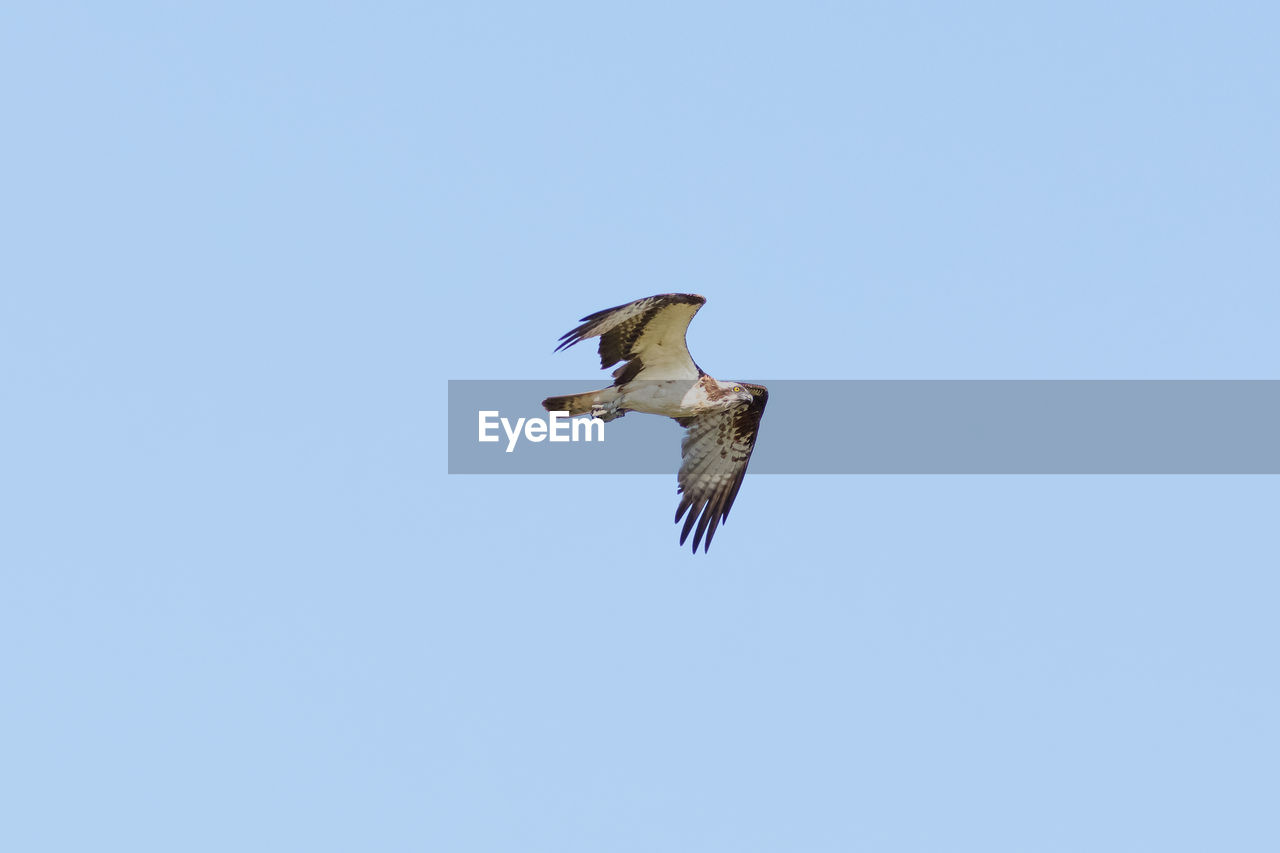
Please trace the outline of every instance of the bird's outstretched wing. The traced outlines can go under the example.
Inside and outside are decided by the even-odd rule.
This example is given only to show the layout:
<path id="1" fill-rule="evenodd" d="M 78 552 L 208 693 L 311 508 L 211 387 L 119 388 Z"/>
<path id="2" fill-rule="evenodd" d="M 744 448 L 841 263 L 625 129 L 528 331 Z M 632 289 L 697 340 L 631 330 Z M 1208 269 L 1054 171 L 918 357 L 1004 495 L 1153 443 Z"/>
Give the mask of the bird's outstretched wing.
<path id="1" fill-rule="evenodd" d="M 681 546 L 696 526 L 692 549 L 696 551 L 705 534 L 704 554 L 708 549 L 718 525 L 725 520 L 740 488 L 758 435 L 761 418 L 768 398 L 767 388 L 758 384 L 739 383 L 752 392 L 754 401 L 722 412 L 677 420 L 689 430 L 682 440 L 682 463 L 678 474 L 679 492 L 682 496 L 675 518 L 676 524 L 688 512 L 680 537 Z"/>
<path id="2" fill-rule="evenodd" d="M 618 385 L 636 379 L 697 379 L 702 373 L 688 351 L 685 336 L 690 321 L 705 302 L 704 297 L 694 294 L 662 294 L 641 299 L 582 317 L 582 324 L 561 337 L 557 352 L 591 337 L 600 336 L 599 352 L 602 368 L 608 368 L 621 361 L 626 363 L 613 373 Z"/>

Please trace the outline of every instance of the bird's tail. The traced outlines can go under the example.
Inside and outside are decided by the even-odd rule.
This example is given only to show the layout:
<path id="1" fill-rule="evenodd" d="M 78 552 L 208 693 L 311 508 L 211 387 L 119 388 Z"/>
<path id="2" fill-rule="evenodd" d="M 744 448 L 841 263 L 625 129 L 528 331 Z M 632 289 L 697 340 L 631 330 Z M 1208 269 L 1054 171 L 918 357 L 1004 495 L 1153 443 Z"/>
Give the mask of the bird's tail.
<path id="1" fill-rule="evenodd" d="M 591 411 L 592 406 L 596 403 L 601 392 L 593 391 L 573 395 L 550 397 L 541 402 L 546 411 L 567 411 L 570 416 L 575 416 L 585 414 Z"/>

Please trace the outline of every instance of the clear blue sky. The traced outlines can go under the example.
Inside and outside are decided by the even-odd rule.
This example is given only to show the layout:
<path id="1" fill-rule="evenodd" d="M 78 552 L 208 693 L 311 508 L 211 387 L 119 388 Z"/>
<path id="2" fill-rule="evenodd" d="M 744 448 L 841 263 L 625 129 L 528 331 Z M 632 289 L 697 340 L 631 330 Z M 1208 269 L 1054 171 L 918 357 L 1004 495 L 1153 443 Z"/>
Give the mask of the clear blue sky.
<path id="1" fill-rule="evenodd" d="M 0 285 L 0 848 L 17 851 L 936 851 L 1280 850 L 1276 477 L 751 477 L 707 558 L 676 548 L 673 477 L 448 477 L 443 429 L 446 379 L 598 377 L 586 347 L 552 356 L 555 340 L 582 314 L 655 292 L 693 291 L 709 298 L 689 337 L 702 366 L 723 378 L 1280 378 L 1280 291 L 1280 14 L 1268 3 L 443 4 L 19 2 L 0 29 L 4 113 Z"/>

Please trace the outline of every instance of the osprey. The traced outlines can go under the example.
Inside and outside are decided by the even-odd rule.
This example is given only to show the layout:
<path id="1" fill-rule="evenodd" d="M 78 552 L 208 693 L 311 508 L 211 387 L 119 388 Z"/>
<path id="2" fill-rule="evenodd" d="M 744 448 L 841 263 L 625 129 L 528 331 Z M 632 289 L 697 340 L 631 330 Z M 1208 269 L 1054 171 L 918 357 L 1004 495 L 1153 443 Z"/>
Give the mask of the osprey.
<path id="1" fill-rule="evenodd" d="M 682 495 L 675 517 L 676 524 L 688 512 L 680 537 L 681 546 L 697 524 L 692 546 L 695 553 L 705 534 L 705 554 L 720 522 L 725 521 L 743 480 L 753 450 L 768 395 L 764 386 L 742 382 L 721 382 L 706 374 L 692 359 L 684 339 L 690 322 L 706 300 L 696 294 L 664 294 L 644 298 L 582 317 L 582 324 L 561 337 L 557 352 L 589 338 L 600 337 L 599 351 L 602 369 L 624 362 L 613 374 L 615 382 L 608 389 L 545 399 L 542 404 L 547 411 L 568 412 L 570 416 L 588 414 L 608 422 L 631 411 L 671 417 L 688 430 L 681 443 L 682 461 L 678 474 L 678 494 Z"/>

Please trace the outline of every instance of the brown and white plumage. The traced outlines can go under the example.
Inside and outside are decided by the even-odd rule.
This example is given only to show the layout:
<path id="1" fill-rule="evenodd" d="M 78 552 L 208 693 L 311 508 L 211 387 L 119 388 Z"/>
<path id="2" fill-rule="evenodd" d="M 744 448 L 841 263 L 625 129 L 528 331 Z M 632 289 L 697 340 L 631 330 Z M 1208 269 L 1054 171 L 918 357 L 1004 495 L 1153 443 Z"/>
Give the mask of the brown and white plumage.
<path id="1" fill-rule="evenodd" d="M 572 415 L 589 413 L 608 421 L 632 411 L 670 416 L 688 430 L 682 442 L 682 462 L 678 476 L 680 500 L 675 522 L 687 515 L 680 537 L 680 545 L 694 532 L 693 551 L 702 543 L 706 552 L 719 524 L 725 521 L 745 475 L 768 396 L 764 386 L 715 380 L 700 369 L 689 353 L 685 339 L 688 324 L 706 300 L 695 294 L 665 294 L 652 296 L 583 317 L 581 325 L 562 336 L 557 352 L 589 338 L 600 336 L 601 367 L 606 369 L 622 362 L 609 389 L 546 399 L 542 402 L 547 411 L 567 411 Z"/>
<path id="2" fill-rule="evenodd" d="M 768 396 L 767 389 L 763 385 L 742 383 L 752 394 L 753 402 L 723 412 L 687 419 L 688 431 L 682 441 L 682 463 L 678 474 L 679 492 L 682 496 L 675 517 L 676 524 L 688 512 L 679 541 L 682 545 L 698 520 L 692 548 L 696 552 L 705 530 L 707 549 L 719 524 L 725 520 L 742 484 L 753 449 Z"/>
<path id="3" fill-rule="evenodd" d="M 582 317 L 582 324 L 561 337 L 556 353 L 590 337 L 601 336 L 599 350 L 602 370 L 622 361 L 627 362 L 613 374 L 620 384 L 635 379 L 696 379 L 704 374 L 689 354 L 685 338 L 690 321 L 706 301 L 703 296 L 691 294 L 666 294 L 644 298 Z"/>

